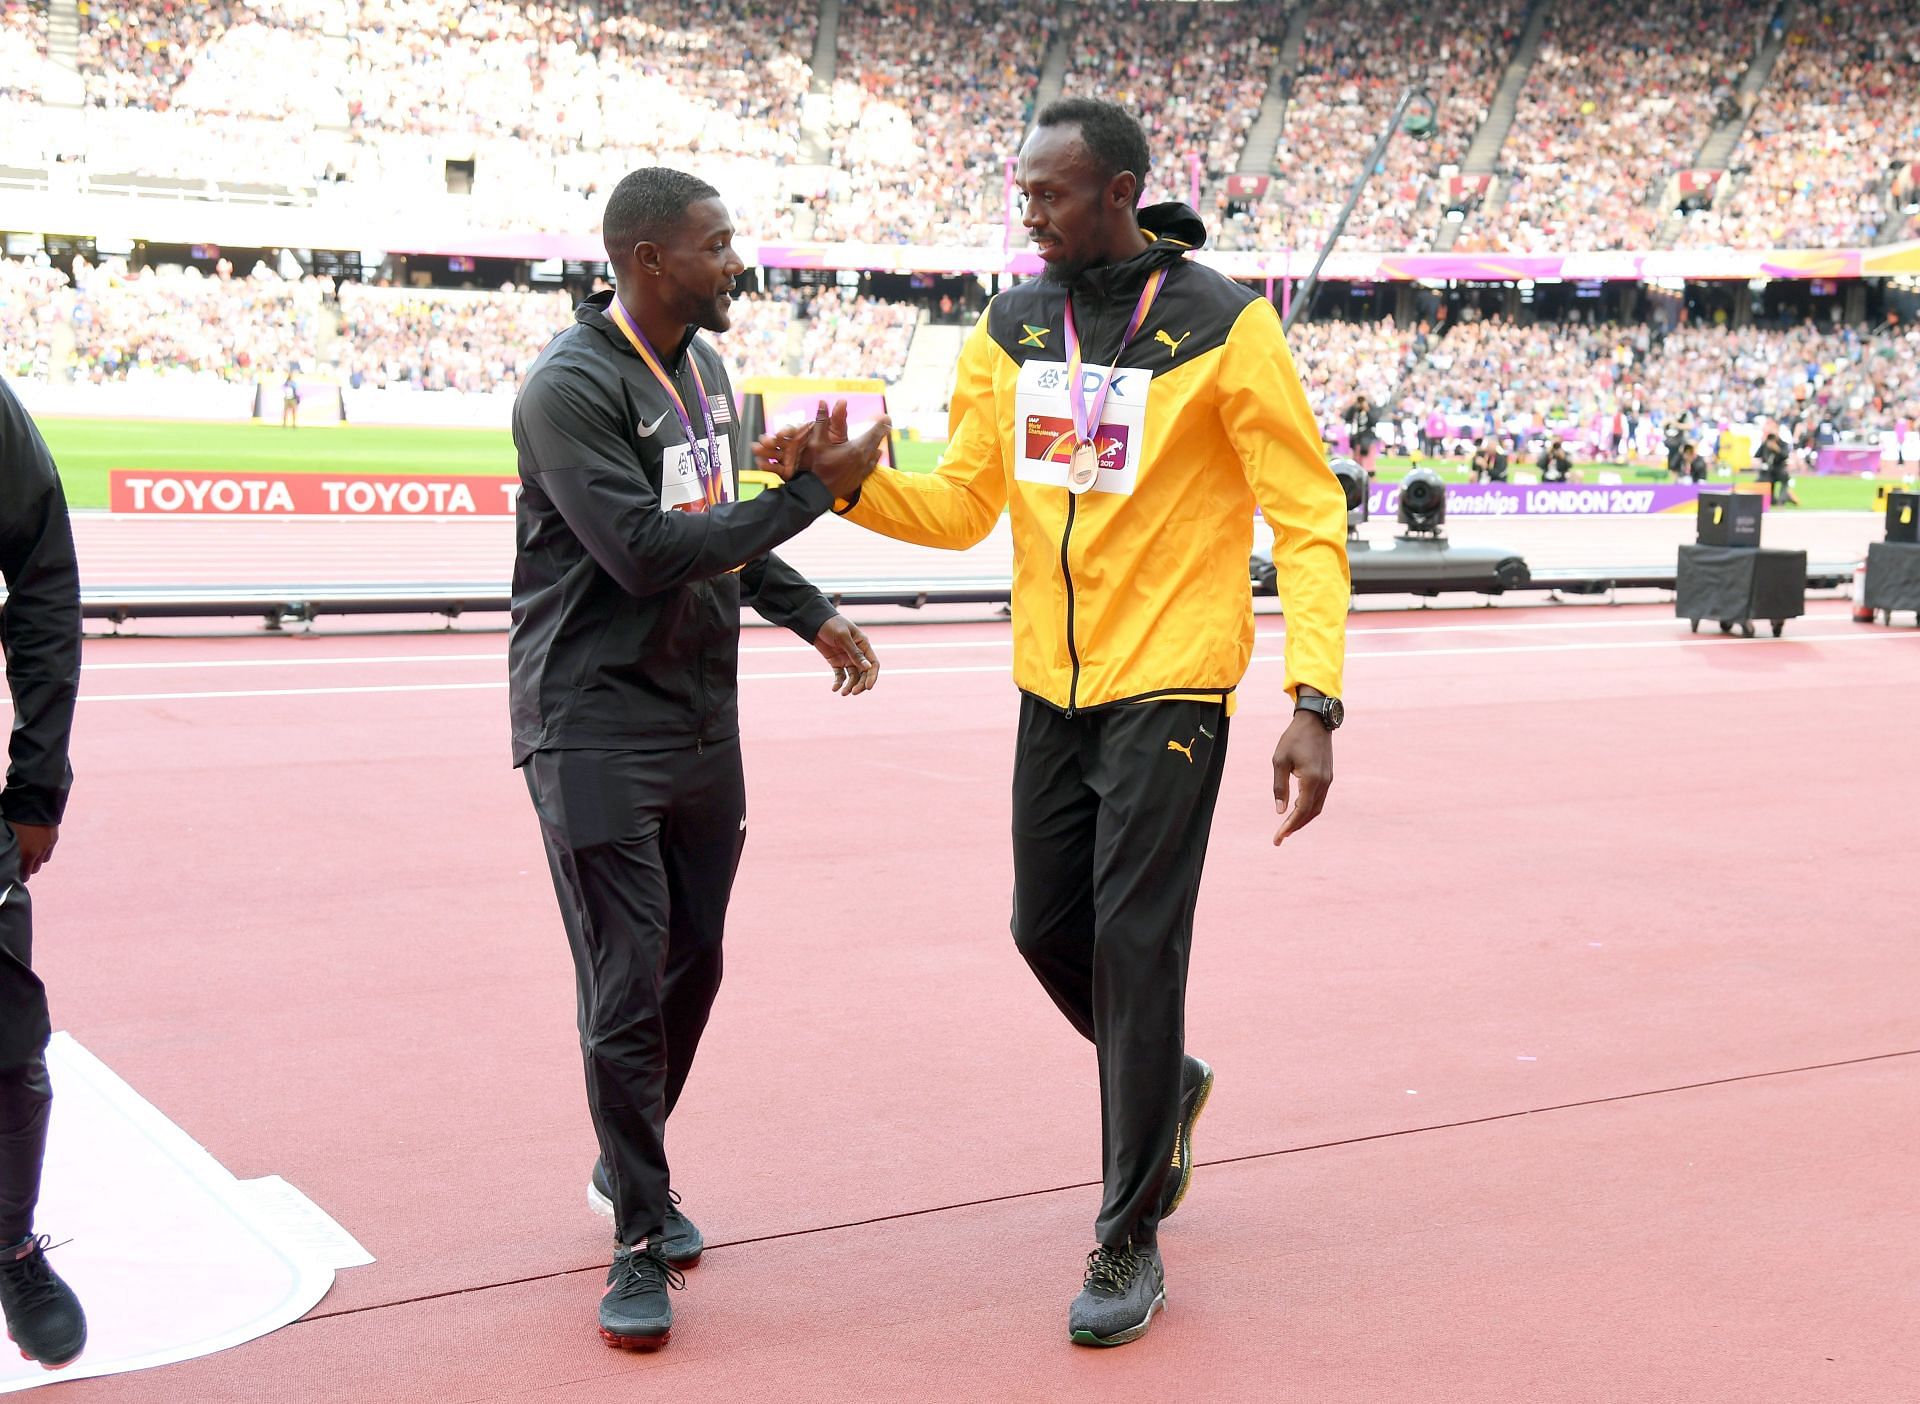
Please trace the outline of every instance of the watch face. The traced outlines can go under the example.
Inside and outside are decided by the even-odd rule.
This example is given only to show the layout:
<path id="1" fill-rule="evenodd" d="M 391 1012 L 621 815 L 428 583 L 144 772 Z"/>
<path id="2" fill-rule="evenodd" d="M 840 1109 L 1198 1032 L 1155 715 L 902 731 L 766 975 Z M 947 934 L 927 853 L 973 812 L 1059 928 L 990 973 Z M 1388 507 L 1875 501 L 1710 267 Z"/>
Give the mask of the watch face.
<path id="1" fill-rule="evenodd" d="M 1344 722 L 1344 707 L 1341 699 L 1328 697 L 1325 701 L 1322 714 L 1325 724 L 1329 730 L 1338 729 Z"/>

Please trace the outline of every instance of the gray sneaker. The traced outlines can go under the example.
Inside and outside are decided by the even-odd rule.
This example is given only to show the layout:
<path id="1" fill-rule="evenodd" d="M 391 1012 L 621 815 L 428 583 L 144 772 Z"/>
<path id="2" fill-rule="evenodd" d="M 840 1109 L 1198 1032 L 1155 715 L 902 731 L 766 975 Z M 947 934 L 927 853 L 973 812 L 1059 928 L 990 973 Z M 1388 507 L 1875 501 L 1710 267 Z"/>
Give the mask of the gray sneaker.
<path id="1" fill-rule="evenodd" d="M 1165 1309 L 1164 1273 L 1157 1249 L 1114 1248 L 1102 1244 L 1089 1255 L 1085 1285 L 1070 1307 L 1069 1330 L 1072 1342 L 1092 1346 L 1114 1346 L 1134 1341 L 1146 1333 L 1156 1312 Z"/>
<path id="2" fill-rule="evenodd" d="M 1164 1183 L 1160 1219 L 1170 1217 L 1183 1201 L 1191 1184 L 1194 1168 L 1192 1139 L 1194 1128 L 1208 1100 L 1214 1081 L 1214 1071 L 1202 1060 L 1187 1055 L 1184 1060 L 1180 1119 L 1171 1163 Z"/>
<path id="3" fill-rule="evenodd" d="M 659 1349 L 669 1341 L 673 1317 L 668 1288 L 679 1289 L 685 1286 L 684 1276 L 668 1264 L 658 1243 L 637 1247 L 618 1246 L 607 1278 L 608 1285 L 599 1305 L 599 1331 L 607 1345 L 621 1349 L 648 1351 Z"/>
<path id="4" fill-rule="evenodd" d="M 667 1263 L 676 1268 L 695 1266 L 703 1253 L 704 1241 L 701 1232 L 679 1209 L 680 1199 L 677 1193 L 669 1191 L 670 1203 L 661 1232 L 656 1237 Z M 586 1200 L 593 1212 L 610 1219 L 614 1216 L 610 1185 L 603 1163 L 596 1158 L 590 1177 Z"/>

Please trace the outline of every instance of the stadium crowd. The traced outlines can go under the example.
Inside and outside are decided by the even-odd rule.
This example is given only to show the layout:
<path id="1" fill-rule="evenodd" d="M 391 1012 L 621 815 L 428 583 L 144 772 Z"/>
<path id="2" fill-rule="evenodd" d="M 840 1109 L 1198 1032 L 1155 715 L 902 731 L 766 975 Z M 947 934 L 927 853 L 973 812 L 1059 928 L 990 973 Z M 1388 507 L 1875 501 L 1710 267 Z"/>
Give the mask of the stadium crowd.
<path id="1" fill-rule="evenodd" d="M 1783 51 L 1732 159 L 1746 173 L 1714 207 L 1688 218 L 1679 242 L 1686 247 L 1856 247 L 1874 243 L 1890 213 L 1883 188 L 1892 167 L 1920 160 L 1920 9 L 1907 0 L 1829 0 L 1799 7 Z M 1920 217 L 1907 226 L 1903 215 L 1901 233 L 1920 232 Z"/>
<path id="2" fill-rule="evenodd" d="M 47 43 L 46 17 L 44 10 L 23 0 L 0 0 L 0 98 L 30 95 L 36 91 L 41 68 L 44 63 Z"/>
<path id="3" fill-rule="evenodd" d="M 1430 141 L 1396 140 L 1353 213 L 1343 239 L 1347 247 L 1390 251 L 1427 249 L 1436 236 L 1446 193 L 1436 172 L 1460 162 L 1481 122 L 1514 48 L 1521 12 L 1511 4 L 1445 0 L 1415 10 L 1395 0 L 1360 0 L 1315 9 L 1305 23 L 1301 58 L 1273 162 L 1277 173 L 1267 197 L 1222 221 L 1219 246 L 1315 248 L 1330 229 L 1368 151 L 1405 86 L 1424 85 L 1436 101 L 1436 125 Z"/>
<path id="4" fill-rule="evenodd" d="M 1529 322 L 1465 317 L 1456 323 L 1396 330 L 1391 321 L 1297 325 L 1290 335 L 1316 415 L 1331 438 L 1356 395 L 1367 394 L 1382 422 L 1381 437 L 1405 451 L 1436 438 L 1463 444 L 1491 433 L 1522 447 L 1553 432 L 1577 438 L 1594 457 L 1658 456 L 1667 424 L 1683 424 L 1709 441 L 1719 425 L 1768 422 L 1823 425 L 1835 433 L 1876 433 L 1920 421 L 1920 326 L 1891 326 L 1878 331 L 1808 322 L 1786 327 L 1682 324 L 1664 333 L 1645 323 Z"/>
<path id="5" fill-rule="evenodd" d="M 1298 0 L 1177 3 L 1173 0 L 843 0 L 831 84 L 808 110 L 819 7 L 776 0 L 710 0 L 691 11 L 663 0 L 212 0 L 82 3 L 78 63 L 92 117 L 79 125 L 34 100 L 52 71 L 43 6 L 0 0 L 0 128 L 9 132 L 7 160 L 52 168 L 84 156 L 88 176 L 285 186 L 286 198 L 376 216 L 457 216 L 478 227 L 587 231 L 611 176 L 652 161 L 695 166 L 727 191 L 751 237 L 996 244 L 1002 232 L 1005 163 L 1031 117 L 1050 50 L 1062 60 L 1065 93 L 1100 91 L 1139 110 L 1157 156 L 1148 194 L 1189 197 L 1189 158 L 1198 157 L 1216 247 L 1313 247 L 1327 229 L 1388 109 L 1407 83 L 1425 84 L 1439 104 L 1433 140 L 1395 142 L 1347 228 L 1350 248 L 1426 249 L 1443 227 L 1446 184 L 1479 127 L 1526 20 L 1523 2 L 1347 0 L 1297 13 Z M 1661 198 L 1727 107 L 1774 14 L 1773 0 L 1550 0 L 1548 23 L 1499 162 L 1505 175 L 1453 244 L 1461 250 L 1648 248 L 1664 219 Z M 1920 12 L 1904 0 L 1810 0 L 1790 8 L 1786 50 L 1762 91 L 1716 208 L 1685 223 L 1686 245 L 1844 245 L 1920 228 L 1886 198 L 1889 171 L 1920 157 Z M 1281 76 L 1285 123 L 1264 198 L 1227 196 L 1291 20 L 1302 36 L 1298 70 Z"/>
<path id="6" fill-rule="evenodd" d="M 1730 93 L 1752 58 L 1774 7 L 1771 0 L 1674 0 L 1652 7 L 1633 0 L 1551 0 L 1554 6 L 1499 161 L 1511 172 L 1503 198 L 1470 217 L 1453 247 L 1463 250 L 1648 249 L 1665 215 L 1658 202 L 1674 172 L 1690 167 L 1714 123 L 1716 92 Z"/>
<path id="7" fill-rule="evenodd" d="M 1745 327 L 1504 320 L 1470 315 L 1402 328 L 1390 320 L 1301 322 L 1288 334 L 1312 410 L 1330 440 L 1338 441 L 1359 397 L 1366 397 L 1388 452 L 1448 442 L 1456 452 L 1485 435 L 1503 436 L 1519 451 L 1550 433 L 1568 436 L 1581 456 L 1658 458 L 1666 425 L 1685 424 L 1710 455 L 1717 426 L 1771 421 L 1839 433 L 1877 433 L 1920 422 L 1920 325 L 1893 323 L 1874 329 L 1829 323 Z M 479 291 L 372 286 L 317 277 L 284 278 L 263 265 L 246 274 L 164 266 L 131 271 L 120 260 L 75 261 L 70 275 L 39 260 L 0 259 L 0 373 L 18 378 L 272 380 L 290 371 L 330 376 L 353 388 L 512 393 L 547 340 L 573 316 L 568 293 L 517 290 Z M 736 378 L 785 374 L 900 377 L 922 310 L 843 288 L 784 287 L 736 299 L 732 330 L 719 342 Z"/>
<path id="8" fill-rule="evenodd" d="M 815 237 L 877 243 L 939 242 L 977 244 L 999 239 L 1005 212 L 1003 162 L 1018 146 L 1032 111 L 1042 62 L 1052 37 L 1053 14 L 1003 0 L 847 0 L 840 12 L 832 103 L 830 161 L 845 181 L 833 200 L 818 202 Z"/>
<path id="9" fill-rule="evenodd" d="M 1190 157 L 1198 156 L 1203 181 L 1216 181 L 1233 170 L 1260 108 L 1287 19 L 1287 7 L 1262 0 L 1228 4 L 1141 3 L 1137 0 L 1083 0 L 1070 8 L 1076 20 L 1068 44 L 1065 96 L 1098 96 L 1121 103 L 1137 113 L 1159 162 L 1147 181 L 1147 199 L 1191 199 Z"/>
<path id="10" fill-rule="evenodd" d="M 297 370 L 332 373 L 349 386 L 468 392 L 514 391 L 546 341 L 574 317 L 568 293 L 507 289 L 488 291 L 373 286 L 321 277 L 284 278 L 262 264 L 243 276 L 224 265 L 210 275 L 190 267 L 162 266 L 130 271 L 121 260 L 75 261 L 70 275 L 40 260 L 0 259 L 0 374 L 46 379 L 58 366 L 93 381 L 179 375 L 241 382 Z M 789 373 L 898 378 L 920 316 L 918 307 L 827 289 L 787 289 L 735 299 L 731 329 L 719 343 L 736 377 Z M 796 345 L 791 331 L 797 318 L 803 331 Z"/>

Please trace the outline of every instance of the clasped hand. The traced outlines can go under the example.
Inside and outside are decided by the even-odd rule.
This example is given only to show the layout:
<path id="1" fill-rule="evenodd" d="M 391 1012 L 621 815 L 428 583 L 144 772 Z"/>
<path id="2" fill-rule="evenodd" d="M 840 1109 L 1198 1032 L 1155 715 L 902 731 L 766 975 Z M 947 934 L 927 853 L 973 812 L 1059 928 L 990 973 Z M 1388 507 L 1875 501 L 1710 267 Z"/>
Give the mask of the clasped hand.
<path id="1" fill-rule="evenodd" d="M 877 465 L 891 430 L 890 419 L 883 416 L 856 438 L 848 439 L 846 401 L 836 401 L 830 409 L 825 400 L 819 402 L 814 420 L 767 433 L 754 443 L 753 454 L 758 466 L 788 482 L 797 472 L 812 472 L 840 500 L 851 500 Z"/>

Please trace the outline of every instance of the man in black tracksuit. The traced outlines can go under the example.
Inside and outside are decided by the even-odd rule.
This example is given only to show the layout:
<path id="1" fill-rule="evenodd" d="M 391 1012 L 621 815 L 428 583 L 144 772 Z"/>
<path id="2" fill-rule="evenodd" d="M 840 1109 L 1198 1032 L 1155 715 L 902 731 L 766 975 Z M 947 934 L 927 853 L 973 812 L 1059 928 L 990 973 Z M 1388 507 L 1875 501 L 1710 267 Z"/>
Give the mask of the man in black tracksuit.
<path id="1" fill-rule="evenodd" d="M 26 884 L 54 852 L 71 780 L 68 749 L 79 675 L 81 632 L 77 566 L 62 485 L 45 444 L 10 388 L 0 381 L 0 566 L 8 591 L 0 628 L 14 713 L 0 829 L 0 1300 L 9 1333 L 25 1355 L 51 1369 L 69 1363 L 85 1347 L 86 1323 L 78 1301 L 46 1260 L 47 1240 L 32 1234 L 52 1102 L 44 1054 L 51 1026 L 44 987 L 32 968 L 32 914 Z"/>
<path id="2" fill-rule="evenodd" d="M 1770 505 L 1779 505 L 1783 502 L 1793 505 L 1799 505 L 1791 490 L 1789 467 L 1791 451 L 1777 429 L 1770 429 L 1755 454 L 1756 460 L 1762 465 L 1761 480 L 1770 484 Z"/>
<path id="3" fill-rule="evenodd" d="M 599 1312 L 602 1337 L 617 1347 L 650 1349 L 666 1342 L 672 1315 L 665 1290 L 700 1253 L 700 1233 L 673 1204 L 663 1137 L 721 981 L 723 921 L 747 826 L 735 697 L 740 602 L 813 643 L 833 667 L 836 690 L 850 696 L 871 688 L 878 671 L 868 639 L 771 551 L 856 490 L 878 457 L 885 421 L 749 503 L 740 501 L 737 472 L 738 403 L 720 358 L 695 332 L 727 330 L 731 285 L 742 269 L 726 208 L 709 185 L 677 172 L 648 168 L 625 177 L 611 196 L 603 225 L 618 292 L 593 296 L 536 360 L 512 419 L 521 477 L 509 655 L 513 758 L 531 791 L 576 968 L 579 1024 L 589 1104 L 601 1152 L 591 1186 L 615 1217 L 618 1249 Z"/>

